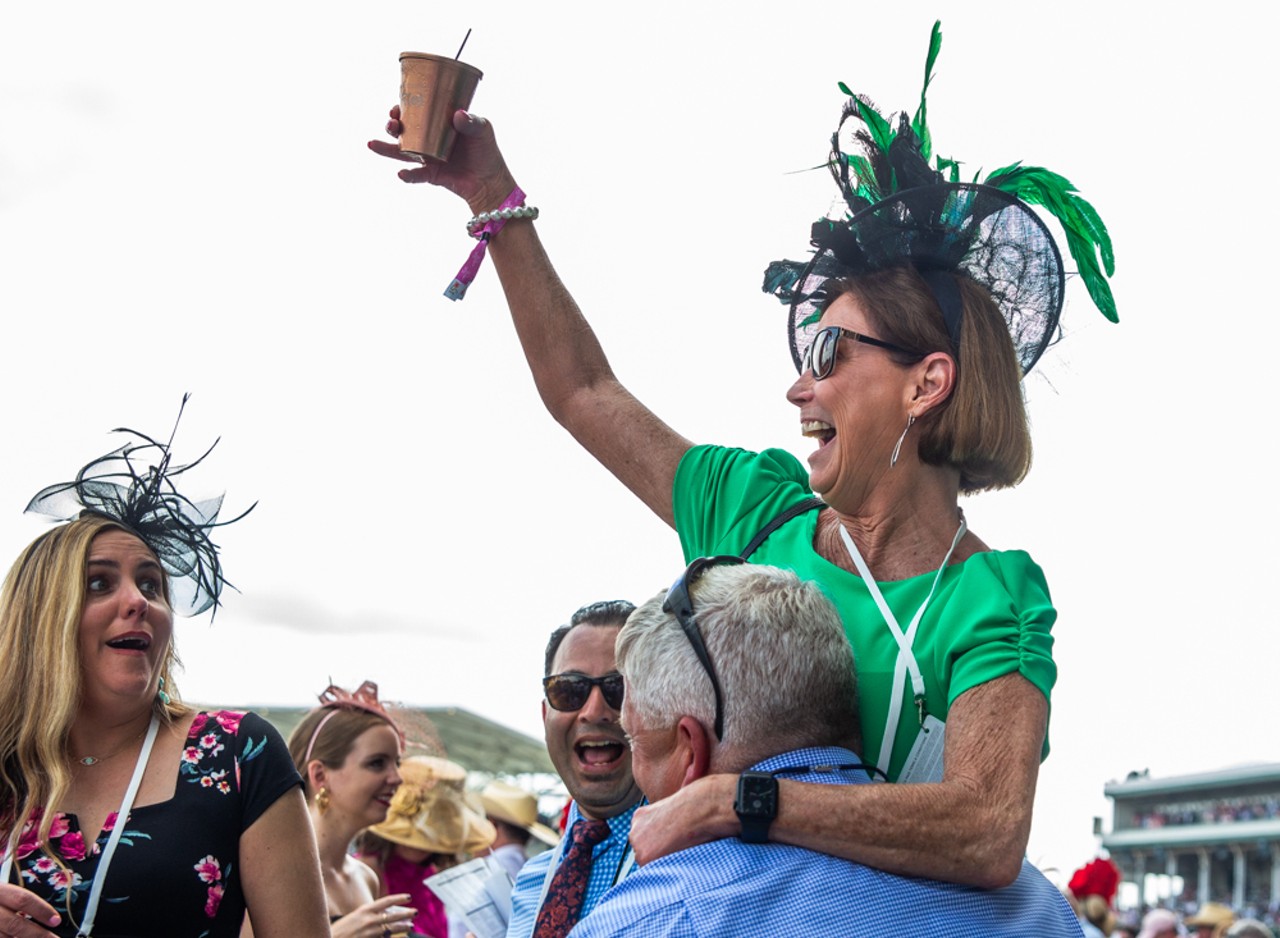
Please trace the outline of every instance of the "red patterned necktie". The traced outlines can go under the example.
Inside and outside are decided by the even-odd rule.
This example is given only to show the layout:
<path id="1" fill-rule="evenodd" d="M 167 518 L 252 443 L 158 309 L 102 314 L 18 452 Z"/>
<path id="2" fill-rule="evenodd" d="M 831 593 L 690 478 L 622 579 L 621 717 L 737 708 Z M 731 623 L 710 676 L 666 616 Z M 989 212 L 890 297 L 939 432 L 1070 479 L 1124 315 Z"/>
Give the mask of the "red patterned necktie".
<path id="1" fill-rule="evenodd" d="M 571 833 L 571 843 L 550 883 L 547 895 L 538 914 L 532 938 L 564 938 L 577 922 L 589 880 L 593 848 L 610 834 L 607 821 L 583 819 L 576 823 Z"/>

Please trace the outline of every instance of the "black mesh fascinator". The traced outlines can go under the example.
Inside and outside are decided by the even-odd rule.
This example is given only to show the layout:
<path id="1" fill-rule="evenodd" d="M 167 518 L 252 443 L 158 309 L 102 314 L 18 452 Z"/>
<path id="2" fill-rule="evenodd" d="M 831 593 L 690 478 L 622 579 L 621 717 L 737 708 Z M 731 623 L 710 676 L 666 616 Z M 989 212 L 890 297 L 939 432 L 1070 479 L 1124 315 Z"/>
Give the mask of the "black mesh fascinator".
<path id="1" fill-rule="evenodd" d="M 138 536 L 152 550 L 170 578 L 170 600 L 175 613 L 192 616 L 217 607 L 223 586 L 230 586 L 223 575 L 216 544 L 209 538 L 213 529 L 240 520 L 252 510 L 256 503 L 234 518 L 218 522 L 223 496 L 194 502 L 177 491 L 173 479 L 201 464 L 217 445 L 217 439 L 197 460 L 181 465 L 171 462 L 173 433 L 166 444 L 132 429 L 118 428 L 112 432 L 133 436 L 135 440 L 92 461 L 77 473 L 75 480 L 50 486 L 37 493 L 25 511 L 66 522 L 86 514 L 100 515 L 119 523 Z M 182 408 L 190 396 L 184 394 Z"/>
<path id="2" fill-rule="evenodd" d="M 840 219 L 822 218 L 811 227 L 812 258 L 808 262 L 774 261 L 766 270 L 763 288 L 790 305 L 788 328 L 791 350 L 797 369 L 801 369 L 825 301 L 823 286 L 829 279 L 859 275 L 909 264 L 922 274 L 938 301 L 956 352 L 962 328 L 959 298 L 949 274 L 962 274 L 987 289 L 1003 314 L 1025 375 L 1056 336 L 1063 302 L 1064 276 L 1061 256 L 1049 229 L 1028 203 L 1041 205 L 1062 223 L 1073 258 L 1096 305 L 1110 321 L 1118 320 L 1107 278 L 1115 271 L 1110 237 L 1096 212 L 1065 178 L 1042 168 L 1013 164 L 971 182 L 960 182 L 958 162 L 940 157 L 931 168 L 932 143 L 926 120 L 926 95 L 941 42 L 940 22 L 934 24 L 919 106 L 913 119 L 899 113 L 895 129 L 866 97 L 839 86 L 849 97 L 833 139 L 829 166 L 849 211 Z M 840 136 L 851 119 L 861 124 L 852 136 L 861 153 L 844 151 Z"/>

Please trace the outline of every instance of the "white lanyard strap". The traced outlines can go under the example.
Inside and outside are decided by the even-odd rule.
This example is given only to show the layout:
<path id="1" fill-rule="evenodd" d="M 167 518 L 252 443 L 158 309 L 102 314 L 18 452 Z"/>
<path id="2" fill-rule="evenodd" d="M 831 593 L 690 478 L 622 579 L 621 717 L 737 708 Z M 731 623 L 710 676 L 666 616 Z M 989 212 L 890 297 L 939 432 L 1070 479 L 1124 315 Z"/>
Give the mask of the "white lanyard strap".
<path id="1" fill-rule="evenodd" d="M 91 935 L 105 882 L 107 872 L 117 846 L 123 834 L 127 819 L 141 784 L 159 727 L 158 718 L 153 715 L 131 779 L 117 814 L 116 820 L 96 870 L 88 899 L 82 924 L 76 938 L 87 938 Z"/>
<path id="2" fill-rule="evenodd" d="M 923 720 L 924 712 L 925 686 L 922 674 L 912 648 L 919 625 L 958 544 L 967 531 L 967 524 L 961 512 L 961 520 L 949 549 L 934 577 L 929 592 L 911 620 L 907 630 L 903 631 L 879 588 L 857 546 L 842 523 L 839 528 L 843 542 L 899 649 L 895 664 L 895 669 L 889 709 L 877 764 L 881 771 L 887 774 L 905 695 L 904 680 L 909 671 L 913 692 Z"/>
<path id="3" fill-rule="evenodd" d="M 123 833 L 127 818 L 139 789 L 159 727 L 158 718 L 153 715 L 130 782 L 118 811 L 115 823 L 96 870 L 85 911 L 85 917 L 76 938 L 90 938 L 105 881 L 107 870 Z M 7 883 L 11 875 L 14 859 L 21 831 L 16 829 L 11 835 L 5 859 L 0 868 L 0 883 Z"/>
<path id="4" fill-rule="evenodd" d="M 572 828 L 570 827 L 564 833 L 557 844 L 544 878 L 537 906 L 535 910 L 535 923 L 549 891 L 550 884 L 561 861 L 565 847 L 565 843 L 569 838 Z"/>
<path id="5" fill-rule="evenodd" d="M 0 883 L 8 883 L 12 872 L 13 861 L 14 855 L 17 849 L 21 831 L 15 825 L 15 830 L 12 832 L 8 842 L 4 861 L 0 866 Z"/>

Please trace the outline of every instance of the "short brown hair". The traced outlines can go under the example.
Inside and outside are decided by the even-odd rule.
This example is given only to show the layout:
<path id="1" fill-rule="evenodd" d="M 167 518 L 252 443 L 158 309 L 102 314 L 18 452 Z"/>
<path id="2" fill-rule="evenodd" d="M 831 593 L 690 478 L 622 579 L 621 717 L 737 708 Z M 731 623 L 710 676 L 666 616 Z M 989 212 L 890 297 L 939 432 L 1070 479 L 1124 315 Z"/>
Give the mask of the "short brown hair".
<path id="1" fill-rule="evenodd" d="M 964 275 L 953 274 L 958 284 L 962 310 L 956 383 L 948 399 L 920 419 L 919 456 L 928 465 L 950 465 L 960 470 L 960 491 L 967 493 L 1010 487 L 1023 480 L 1031 464 L 1031 439 L 1021 387 L 1021 369 L 1002 314 L 986 290 Z M 827 283 L 824 308 L 846 293 L 858 301 L 878 337 L 924 355 L 941 351 L 957 358 L 933 292 L 918 271 L 906 265 Z M 910 356 L 893 355 L 903 364 L 910 362 Z"/>

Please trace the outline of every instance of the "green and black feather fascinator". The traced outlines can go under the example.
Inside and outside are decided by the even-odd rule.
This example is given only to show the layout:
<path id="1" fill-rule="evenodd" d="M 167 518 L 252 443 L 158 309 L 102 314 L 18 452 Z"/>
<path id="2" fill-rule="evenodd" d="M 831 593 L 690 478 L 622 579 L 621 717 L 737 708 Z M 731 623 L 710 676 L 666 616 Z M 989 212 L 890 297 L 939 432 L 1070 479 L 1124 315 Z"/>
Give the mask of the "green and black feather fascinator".
<path id="1" fill-rule="evenodd" d="M 832 152 L 828 164 L 848 209 L 842 219 L 822 218 L 811 227 L 812 259 L 806 262 L 776 261 L 767 268 L 763 288 L 790 305 L 789 336 L 795 365 L 800 369 L 821 313 L 825 281 L 910 264 L 929 279 L 934 272 L 962 273 L 986 288 L 1002 311 L 1025 375 L 1056 336 L 1063 302 L 1064 278 L 1061 256 L 1052 235 L 1031 205 L 1041 206 L 1062 224 L 1070 253 L 1095 304 L 1108 320 L 1119 321 L 1107 278 L 1115 272 L 1111 240 L 1098 213 L 1063 176 L 1043 168 L 1014 163 L 969 182 L 961 181 L 959 162 L 936 155 L 927 122 L 927 94 L 942 41 L 940 23 L 934 23 L 920 100 L 913 116 L 902 113 L 886 118 L 866 95 L 854 94 L 843 82 L 838 86 L 849 97 L 832 140 Z M 957 350 L 960 330 L 959 312 L 940 304 Z M 850 120 L 858 125 L 853 138 L 860 152 L 845 152 L 840 135 Z"/>

